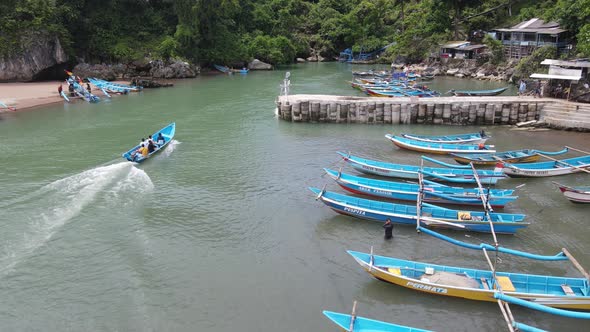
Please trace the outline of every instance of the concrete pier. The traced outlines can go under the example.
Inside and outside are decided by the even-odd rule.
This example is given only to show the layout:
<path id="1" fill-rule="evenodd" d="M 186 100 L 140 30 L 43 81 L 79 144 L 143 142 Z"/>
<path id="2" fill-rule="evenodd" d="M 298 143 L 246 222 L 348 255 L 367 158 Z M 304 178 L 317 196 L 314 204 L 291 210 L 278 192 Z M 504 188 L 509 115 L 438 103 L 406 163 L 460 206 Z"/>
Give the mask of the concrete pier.
<path id="1" fill-rule="evenodd" d="M 508 96 L 482 97 L 448 97 L 426 98 L 385 98 L 318 95 L 293 95 L 291 96 L 280 96 L 277 100 L 277 109 L 279 117 L 287 121 L 298 122 L 312 122 L 378 124 L 427 124 L 472 125 L 515 124 L 519 122 L 534 120 L 539 120 L 542 109 L 547 105 L 562 103 L 557 99 Z"/>

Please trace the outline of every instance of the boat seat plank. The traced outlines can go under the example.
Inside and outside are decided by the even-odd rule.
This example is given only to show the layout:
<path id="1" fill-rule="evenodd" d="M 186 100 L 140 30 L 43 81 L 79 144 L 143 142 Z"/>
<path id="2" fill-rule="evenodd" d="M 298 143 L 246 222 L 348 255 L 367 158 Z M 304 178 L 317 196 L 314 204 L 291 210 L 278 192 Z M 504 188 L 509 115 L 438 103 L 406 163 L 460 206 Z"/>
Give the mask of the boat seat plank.
<path id="1" fill-rule="evenodd" d="M 387 269 L 389 273 L 396 275 L 401 275 L 401 271 L 400 268 L 395 268 L 391 267 Z"/>
<path id="2" fill-rule="evenodd" d="M 486 278 L 482 277 L 480 277 L 480 280 L 482 284 L 482 287 L 487 290 L 491 289 L 490 288 L 488 284 L 488 282 Z"/>
<path id="3" fill-rule="evenodd" d="M 503 292 L 513 292 L 516 290 L 512 282 L 508 276 L 496 276 L 497 281 L 499 284 Z"/>
<path id="4" fill-rule="evenodd" d="M 565 284 L 562 284 L 561 287 L 565 294 L 569 296 L 574 296 L 575 294 L 569 285 Z"/>

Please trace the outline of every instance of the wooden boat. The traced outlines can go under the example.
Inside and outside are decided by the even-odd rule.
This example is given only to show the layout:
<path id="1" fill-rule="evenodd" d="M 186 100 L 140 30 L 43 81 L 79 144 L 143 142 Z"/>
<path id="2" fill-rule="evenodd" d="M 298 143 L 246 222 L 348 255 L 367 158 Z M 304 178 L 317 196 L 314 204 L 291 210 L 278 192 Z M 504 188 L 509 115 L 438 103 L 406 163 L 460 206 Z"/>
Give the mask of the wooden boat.
<path id="1" fill-rule="evenodd" d="M 231 72 L 236 73 L 243 74 L 247 74 L 249 71 L 249 69 L 243 68 L 241 69 L 231 69 Z"/>
<path id="2" fill-rule="evenodd" d="M 432 331 L 398 325 L 356 316 L 328 311 L 323 311 L 323 314 L 345 331 L 364 332 L 430 332 Z M 353 327 L 351 331 L 351 326 Z"/>
<path id="3" fill-rule="evenodd" d="M 478 133 L 473 133 L 461 134 L 432 136 L 426 135 L 422 135 L 406 134 L 404 133 L 400 134 L 401 137 L 417 141 L 432 143 L 459 144 L 474 144 L 485 143 L 491 136 L 485 134 L 483 130 Z"/>
<path id="4" fill-rule="evenodd" d="M 590 187 L 572 187 L 560 184 L 556 182 L 552 183 L 556 184 L 565 197 L 572 202 L 577 203 L 586 203 L 590 204 Z"/>
<path id="5" fill-rule="evenodd" d="M 438 154 L 461 153 L 481 154 L 484 153 L 492 153 L 496 152 L 493 145 L 485 145 L 481 146 L 477 145 L 459 144 L 437 143 L 419 141 L 398 136 L 387 134 L 384 136 L 394 143 L 393 144 L 401 148 L 421 152 Z"/>
<path id="6" fill-rule="evenodd" d="M 338 183 L 343 188 L 353 193 L 406 201 L 417 201 L 420 185 L 418 184 L 386 181 L 354 176 L 328 169 L 324 169 L 328 175 Z M 482 206 L 479 188 L 467 188 L 451 187 L 436 183 L 437 182 L 425 181 L 429 182 L 423 186 L 424 194 L 422 201 L 430 203 L 443 204 L 469 205 Z M 494 189 L 484 189 L 484 194 L 493 208 L 504 208 L 507 203 L 515 201 L 519 196 L 512 196 L 514 190 Z"/>
<path id="7" fill-rule="evenodd" d="M 496 280 L 505 295 L 555 308 L 590 310 L 590 287 L 588 281 L 584 278 L 561 277 L 503 272 L 496 272 L 495 280 L 491 271 L 481 270 L 424 263 L 368 254 L 354 251 L 347 252 L 361 265 L 363 269 L 377 279 L 411 289 L 438 295 L 463 298 L 472 300 L 496 302 L 494 295 L 497 291 Z"/>
<path id="8" fill-rule="evenodd" d="M 81 85 L 74 78 L 74 76 L 70 76 L 67 80 L 68 84 L 73 85 L 74 89 L 74 92 L 80 97 L 88 102 L 93 103 L 99 102 L 100 98 L 97 96 L 89 92 Z"/>
<path id="9" fill-rule="evenodd" d="M 137 145 L 128 151 L 122 154 L 122 157 L 130 161 L 140 163 L 152 157 L 153 155 L 162 150 L 168 145 L 173 138 L 175 134 L 175 123 L 172 123 L 167 126 L 155 132 L 152 136 L 155 141 L 161 132 L 164 139 L 164 144 L 158 147 L 145 158 L 138 154 L 135 156 L 134 152 L 138 150 L 141 145 Z"/>
<path id="10" fill-rule="evenodd" d="M 95 78 L 88 78 L 89 82 L 102 90 L 107 91 L 111 93 L 126 94 L 130 92 L 136 92 L 141 91 L 142 87 L 133 86 L 102 80 Z"/>
<path id="11" fill-rule="evenodd" d="M 413 90 L 385 90 L 369 89 L 369 88 L 365 90 L 370 96 L 381 97 L 413 97 L 411 96 L 418 97 L 434 97 L 438 95 L 435 91 Z"/>
<path id="12" fill-rule="evenodd" d="M 215 68 L 219 71 L 225 73 L 229 73 L 231 72 L 229 67 L 220 65 L 214 65 Z"/>
<path id="13" fill-rule="evenodd" d="M 0 101 L 0 111 L 3 110 L 16 111 L 16 107 L 6 105 L 6 104 Z"/>
<path id="14" fill-rule="evenodd" d="M 326 205 L 338 213 L 362 219 L 384 222 L 389 219 L 393 223 L 416 226 L 417 222 L 417 205 L 405 205 L 379 201 L 365 199 L 322 190 L 310 187 L 309 189 Z M 482 211 L 463 211 L 448 209 L 426 203 L 422 204 L 420 221 L 424 226 L 446 228 L 476 232 L 491 233 L 490 223 L 486 218 L 486 213 Z M 496 233 L 513 234 L 519 229 L 527 227 L 530 223 L 524 222 L 525 214 L 514 214 L 490 212 L 489 215 Z M 448 223 L 464 226 L 464 229 L 454 226 Z"/>
<path id="15" fill-rule="evenodd" d="M 354 156 L 341 152 L 337 152 L 350 166 L 364 173 L 392 177 L 418 180 L 418 174 L 421 170 L 425 178 L 432 180 L 439 181 L 457 183 L 467 183 L 476 184 L 475 180 L 473 170 L 469 169 L 436 168 L 430 167 L 423 167 L 410 165 L 396 164 L 366 159 Z M 499 179 L 505 178 L 501 168 L 496 168 L 493 170 L 478 170 L 477 172 L 482 184 L 496 184 Z"/>
<path id="16" fill-rule="evenodd" d="M 450 90 L 449 92 L 456 96 L 495 96 L 500 94 L 507 90 L 507 86 L 502 88 L 495 89 L 489 90 Z"/>
<path id="17" fill-rule="evenodd" d="M 580 172 L 584 170 L 590 170 L 590 155 L 554 161 L 531 163 L 524 163 L 512 164 L 508 163 L 504 164 L 503 172 L 510 177 L 544 177 L 564 175 Z"/>
<path id="18" fill-rule="evenodd" d="M 462 164 L 467 164 L 472 163 L 476 165 L 494 166 L 497 162 L 514 163 L 526 163 L 535 162 L 542 158 L 540 154 L 553 156 L 567 153 L 570 149 L 564 148 L 563 150 L 552 152 L 543 151 L 534 149 L 525 149 L 485 154 L 479 154 L 475 155 L 471 154 L 464 154 L 452 153 L 450 154 L 457 163 Z"/>

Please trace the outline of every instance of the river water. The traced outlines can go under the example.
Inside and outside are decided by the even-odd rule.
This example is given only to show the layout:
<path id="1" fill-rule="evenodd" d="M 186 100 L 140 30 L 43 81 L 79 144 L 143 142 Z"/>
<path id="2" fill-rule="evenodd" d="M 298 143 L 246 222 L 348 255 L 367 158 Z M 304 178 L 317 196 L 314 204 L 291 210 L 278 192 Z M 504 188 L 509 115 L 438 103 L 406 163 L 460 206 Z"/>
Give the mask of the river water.
<path id="1" fill-rule="evenodd" d="M 296 124 L 279 121 L 274 114 L 274 101 L 286 70 L 291 72 L 291 93 L 358 94 L 344 82 L 350 78 L 350 64 L 303 64 L 271 72 L 253 72 L 245 76 L 212 75 L 177 82 L 175 87 L 118 97 L 95 104 L 75 103 L 0 115 L 1 188 L 0 209 L 0 331 L 333 331 L 337 329 L 321 314 L 322 310 L 349 312 L 355 299 L 359 301 L 358 314 L 376 319 L 440 331 L 506 331 L 497 305 L 423 294 L 373 280 L 347 255 L 346 250 L 369 251 L 372 245 L 377 254 L 435 263 L 486 269 L 483 254 L 458 248 L 402 226 L 395 227 L 393 241 L 384 241 L 381 224 L 338 215 L 321 204 L 306 187 L 327 185 L 328 190 L 343 192 L 323 174 L 322 167 L 341 168 L 336 151 L 340 150 L 371 158 L 417 164 L 420 154 L 397 150 L 383 136 L 390 131 L 435 134 L 478 131 L 480 127 Z M 504 211 L 527 214 L 532 225 L 515 236 L 499 236 L 503 246 L 551 255 L 566 246 L 584 266 L 590 267 L 589 207 L 568 203 L 549 179 L 504 179 L 498 187 L 509 188 L 525 183 L 518 191 L 520 199 Z M 588 134 L 557 131 L 529 132 L 511 130 L 507 127 L 485 127 L 494 137 L 490 142 L 502 150 L 531 147 L 554 151 L 566 144 L 589 150 Z M 156 157 L 139 166 L 123 160 L 120 155 L 143 137 L 175 120 L 177 127 L 175 141 Z M 504 255 L 499 270 L 530 273 L 581 276 L 568 262 L 544 263 Z M 579 331 L 587 323 L 512 307 L 518 321 L 555 331 Z M 441 91 L 452 88 L 495 88 L 502 84 L 439 78 L 430 84 Z M 590 184 L 587 173 L 555 179 L 567 184 Z M 491 241 L 490 235 L 446 233 L 471 242 Z"/>

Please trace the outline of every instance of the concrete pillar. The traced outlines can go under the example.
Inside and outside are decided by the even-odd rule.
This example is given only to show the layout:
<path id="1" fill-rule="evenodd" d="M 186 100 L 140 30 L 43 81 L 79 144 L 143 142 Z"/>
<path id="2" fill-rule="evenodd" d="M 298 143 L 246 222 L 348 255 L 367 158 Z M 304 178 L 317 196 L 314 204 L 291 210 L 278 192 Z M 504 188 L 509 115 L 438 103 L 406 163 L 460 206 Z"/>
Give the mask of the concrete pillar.
<path id="1" fill-rule="evenodd" d="M 434 121 L 434 115 L 435 105 L 431 104 L 427 104 L 429 105 L 426 105 L 426 112 L 425 123 L 432 124 Z"/>
<path id="2" fill-rule="evenodd" d="M 511 104 L 502 104 L 502 111 L 501 124 L 508 124 L 509 122 L 511 108 Z"/>
<path id="3" fill-rule="evenodd" d="M 418 113 L 418 105 L 416 104 L 409 104 L 408 106 L 410 113 L 410 122 L 408 123 L 417 123 Z"/>
<path id="4" fill-rule="evenodd" d="M 395 105 L 391 105 L 391 124 L 398 125 L 396 124 L 400 124 L 401 118 L 401 111 L 402 105 L 396 104 Z"/>
<path id="5" fill-rule="evenodd" d="M 416 123 L 421 124 L 426 122 L 426 114 L 427 108 L 425 104 L 418 104 L 418 109 Z"/>
<path id="6" fill-rule="evenodd" d="M 433 119 L 433 123 L 436 124 L 442 124 L 443 122 L 443 118 L 444 104 L 436 104 L 435 106 L 434 104 Z"/>
<path id="7" fill-rule="evenodd" d="M 478 105 L 470 104 L 469 106 L 469 110 L 467 122 L 468 124 L 473 125 L 476 123 L 478 115 L 478 111 L 479 109 Z"/>
<path id="8" fill-rule="evenodd" d="M 351 103 L 349 108 L 349 112 L 348 123 L 357 123 L 357 119 L 358 103 Z"/>
<path id="9" fill-rule="evenodd" d="M 281 118 L 287 121 L 291 121 L 291 119 L 292 105 L 288 105 L 282 104 L 280 106 L 280 111 L 279 113 Z"/>
<path id="10" fill-rule="evenodd" d="M 452 105 L 450 104 L 444 104 L 443 107 L 443 111 L 442 116 L 443 124 L 450 124 L 451 122 Z"/>
<path id="11" fill-rule="evenodd" d="M 493 104 L 486 104 L 485 108 L 484 119 L 484 123 L 487 124 L 494 124 L 495 110 L 495 105 Z"/>
<path id="12" fill-rule="evenodd" d="M 376 119 L 376 103 L 368 103 L 367 108 L 367 122 L 365 122 L 371 124 L 375 123 Z"/>
<path id="13" fill-rule="evenodd" d="M 462 115 L 462 111 L 463 105 L 456 103 L 455 103 L 451 105 L 451 110 L 450 123 L 454 125 L 462 124 L 461 123 Z"/>
<path id="14" fill-rule="evenodd" d="M 321 102 L 320 104 L 319 121 L 320 122 L 326 122 L 328 117 L 328 106 L 325 102 Z"/>
<path id="15" fill-rule="evenodd" d="M 378 124 L 383 124 L 384 122 L 384 105 L 381 101 L 381 103 L 376 104 L 375 113 L 375 123 Z"/>
<path id="16" fill-rule="evenodd" d="M 411 111 L 408 104 L 405 103 L 401 105 L 400 110 L 400 124 L 407 124 L 411 123 Z"/>
<path id="17" fill-rule="evenodd" d="M 306 101 L 301 103 L 301 122 L 309 122 L 310 120 L 310 102 L 308 101 Z"/>
<path id="18" fill-rule="evenodd" d="M 301 103 L 298 102 L 292 105 L 292 121 L 295 122 L 300 122 L 301 120 Z"/>
<path id="19" fill-rule="evenodd" d="M 368 115 L 368 104 L 366 103 L 361 103 L 358 105 L 359 107 L 357 114 L 357 123 L 361 123 L 365 124 L 367 123 Z"/>
<path id="20" fill-rule="evenodd" d="M 340 105 L 334 102 L 330 102 L 328 105 L 328 122 L 333 123 L 338 123 L 339 109 L 338 109 Z"/>
<path id="21" fill-rule="evenodd" d="M 519 104 L 514 103 L 510 105 L 509 124 L 516 124 L 518 121 L 518 114 Z"/>
<path id="22" fill-rule="evenodd" d="M 500 124 L 502 121 L 502 104 L 494 104 L 494 124 Z"/>
<path id="23" fill-rule="evenodd" d="M 485 116 L 486 104 L 484 103 L 477 105 L 476 118 L 476 124 L 480 125 L 485 123 Z"/>
<path id="24" fill-rule="evenodd" d="M 522 122 L 526 121 L 527 117 L 528 109 L 528 105 L 527 103 L 523 103 L 519 105 L 518 118 L 518 122 Z"/>
<path id="25" fill-rule="evenodd" d="M 383 104 L 383 122 L 386 124 L 391 124 L 392 122 L 392 104 L 390 103 L 387 103 Z"/>
<path id="26" fill-rule="evenodd" d="M 537 118 L 537 103 L 531 103 L 530 105 L 529 103 L 528 111 L 526 119 L 526 121 L 530 121 L 538 119 Z"/>

